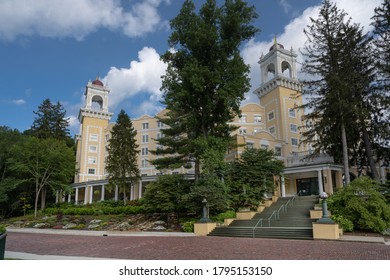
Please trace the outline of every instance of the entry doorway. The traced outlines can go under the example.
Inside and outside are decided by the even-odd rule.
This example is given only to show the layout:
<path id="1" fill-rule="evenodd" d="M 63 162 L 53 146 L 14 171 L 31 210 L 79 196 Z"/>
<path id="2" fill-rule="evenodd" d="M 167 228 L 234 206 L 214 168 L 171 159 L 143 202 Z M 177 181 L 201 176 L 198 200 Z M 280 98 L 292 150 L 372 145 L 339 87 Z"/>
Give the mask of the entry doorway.
<path id="1" fill-rule="evenodd" d="M 297 187 L 297 192 L 300 193 L 301 196 L 318 195 L 319 195 L 318 182 L 318 178 L 316 177 L 312 177 L 314 178 L 308 178 L 296 179 Z"/>

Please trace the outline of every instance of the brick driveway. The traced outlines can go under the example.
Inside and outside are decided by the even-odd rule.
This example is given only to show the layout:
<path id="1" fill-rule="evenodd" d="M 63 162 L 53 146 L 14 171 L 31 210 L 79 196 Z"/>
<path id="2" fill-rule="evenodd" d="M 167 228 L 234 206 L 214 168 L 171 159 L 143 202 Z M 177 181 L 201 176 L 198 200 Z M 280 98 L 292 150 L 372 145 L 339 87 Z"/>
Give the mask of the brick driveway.
<path id="1" fill-rule="evenodd" d="M 6 251 L 22 252 L 43 255 L 76 256 L 106 258 L 152 260 L 207 260 L 211 259 L 220 260 L 240 260 L 244 259 L 251 260 L 390 260 L 390 246 L 376 243 L 370 243 L 335 241 L 305 240 L 288 240 L 217 237 L 200 237 L 190 236 L 186 237 L 170 236 L 85 236 L 31 233 L 24 233 L 8 232 L 6 247 Z"/>

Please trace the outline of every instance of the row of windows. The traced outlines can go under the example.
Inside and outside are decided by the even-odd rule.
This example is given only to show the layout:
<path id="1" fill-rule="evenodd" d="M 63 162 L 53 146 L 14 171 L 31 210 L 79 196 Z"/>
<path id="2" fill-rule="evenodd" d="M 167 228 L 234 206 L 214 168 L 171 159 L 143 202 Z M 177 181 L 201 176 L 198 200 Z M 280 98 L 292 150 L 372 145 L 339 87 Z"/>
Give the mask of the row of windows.
<path id="1" fill-rule="evenodd" d="M 298 133 L 298 126 L 295 124 L 290 124 L 290 130 L 291 132 Z M 244 127 L 243 127 L 239 129 L 239 134 L 242 135 L 247 134 L 247 129 Z M 270 134 L 275 134 L 275 126 L 270 126 L 268 130 Z M 254 128 L 254 134 L 261 132 L 261 128 Z"/>
<path id="2" fill-rule="evenodd" d="M 143 124 L 142 122 L 142 129 L 144 130 L 149 129 L 149 124 L 148 122 L 144 122 Z M 161 121 L 157 121 L 157 127 L 160 128 L 164 127 L 164 125 Z"/>

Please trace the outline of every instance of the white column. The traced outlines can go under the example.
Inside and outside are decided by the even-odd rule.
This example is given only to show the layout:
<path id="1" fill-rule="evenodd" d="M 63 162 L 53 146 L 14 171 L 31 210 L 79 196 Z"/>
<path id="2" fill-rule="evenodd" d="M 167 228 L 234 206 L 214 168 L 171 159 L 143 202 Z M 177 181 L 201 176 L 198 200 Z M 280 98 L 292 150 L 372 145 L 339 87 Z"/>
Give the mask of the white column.
<path id="1" fill-rule="evenodd" d="M 139 181 L 139 187 L 138 185 L 139 190 L 138 195 L 139 193 L 139 198 L 142 198 L 142 194 L 143 196 L 142 191 L 142 180 Z"/>
<path id="2" fill-rule="evenodd" d="M 281 175 L 281 195 L 282 197 L 286 197 L 285 183 L 285 179 L 284 175 Z"/>
<path id="3" fill-rule="evenodd" d="M 89 189 L 89 186 L 86 185 L 85 187 L 84 196 L 84 205 L 88 204 L 88 200 L 87 199 L 88 195 L 89 191 L 88 193 Z"/>
<path id="4" fill-rule="evenodd" d="M 71 201 L 71 193 L 69 193 L 68 196 L 68 203 L 72 202 Z"/>
<path id="5" fill-rule="evenodd" d="M 115 185 L 115 196 L 114 200 L 117 201 L 118 201 L 118 187 L 119 186 Z"/>
<path id="6" fill-rule="evenodd" d="M 90 186 L 90 196 L 89 203 L 92 204 L 93 200 L 93 186 Z"/>
<path id="7" fill-rule="evenodd" d="M 56 190 L 56 198 L 55 199 L 56 203 L 57 203 L 61 202 L 59 200 L 59 190 Z"/>
<path id="8" fill-rule="evenodd" d="M 318 170 L 318 183 L 319 193 L 320 195 L 324 192 L 322 178 L 322 170 Z"/>
<path id="9" fill-rule="evenodd" d="M 78 202 L 79 188 L 76 188 L 75 191 L 75 203 L 77 206 Z"/>
<path id="10" fill-rule="evenodd" d="M 382 160 L 379 163 L 380 179 L 380 181 L 384 184 L 386 180 L 386 176 L 385 167 Z"/>
<path id="11" fill-rule="evenodd" d="M 130 189 L 130 200 L 134 200 L 134 187 L 132 183 L 131 182 Z"/>
<path id="12" fill-rule="evenodd" d="M 105 199 L 105 185 L 103 184 L 101 188 L 101 201 L 104 201 Z"/>

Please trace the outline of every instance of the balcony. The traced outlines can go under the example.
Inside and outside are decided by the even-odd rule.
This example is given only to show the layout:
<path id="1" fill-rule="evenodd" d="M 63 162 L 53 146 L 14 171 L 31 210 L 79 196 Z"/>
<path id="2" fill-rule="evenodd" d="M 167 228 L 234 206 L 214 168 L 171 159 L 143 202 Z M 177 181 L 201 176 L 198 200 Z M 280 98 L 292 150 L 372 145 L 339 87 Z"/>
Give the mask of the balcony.
<path id="1" fill-rule="evenodd" d="M 305 152 L 296 152 L 286 157 L 286 166 L 289 167 L 306 165 L 319 164 L 334 163 L 334 161 L 333 157 L 323 153 L 317 155 L 313 154 L 310 150 Z"/>

